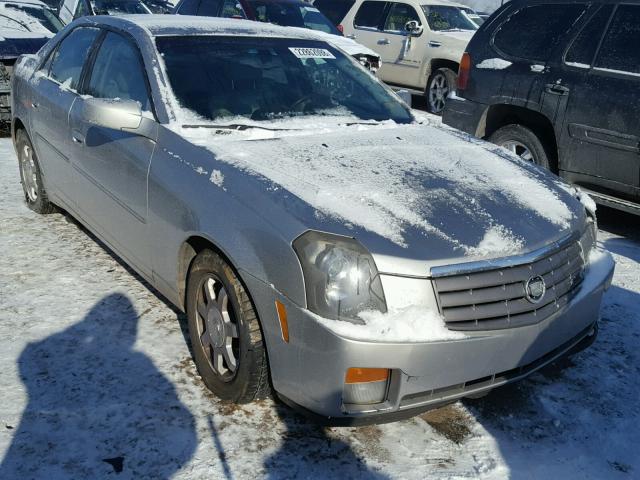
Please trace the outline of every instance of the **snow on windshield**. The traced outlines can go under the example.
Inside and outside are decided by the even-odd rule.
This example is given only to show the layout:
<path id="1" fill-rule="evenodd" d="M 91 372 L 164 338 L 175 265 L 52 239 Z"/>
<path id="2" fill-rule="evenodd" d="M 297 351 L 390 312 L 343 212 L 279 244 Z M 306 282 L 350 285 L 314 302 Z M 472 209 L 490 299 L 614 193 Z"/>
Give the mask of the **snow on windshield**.
<path id="1" fill-rule="evenodd" d="M 40 33 L 50 35 L 57 32 L 63 25 L 49 12 L 37 5 L 26 5 L 23 7 L 17 4 L 5 3 L 0 3 L 0 29 L 6 32 L 7 37 L 13 30 L 18 31 Z"/>

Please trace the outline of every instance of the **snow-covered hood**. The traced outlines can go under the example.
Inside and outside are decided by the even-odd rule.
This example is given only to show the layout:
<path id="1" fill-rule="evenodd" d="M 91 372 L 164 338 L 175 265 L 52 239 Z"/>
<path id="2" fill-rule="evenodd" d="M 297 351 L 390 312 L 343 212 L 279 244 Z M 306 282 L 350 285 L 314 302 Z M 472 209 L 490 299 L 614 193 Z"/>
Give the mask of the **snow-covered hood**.
<path id="1" fill-rule="evenodd" d="M 343 126 L 339 129 L 318 128 L 301 132 L 281 132 L 247 131 L 266 138 L 242 139 L 229 134 L 224 141 L 209 142 L 207 146 L 219 160 L 266 179 L 313 207 L 305 210 L 291 200 L 285 208 L 307 227 L 356 237 L 373 253 L 381 271 L 407 273 L 398 257 L 403 257 L 410 263 L 416 261 L 438 263 L 518 254 L 535 249 L 561 238 L 584 224 L 584 208 L 574 197 L 574 193 L 556 177 L 534 166 L 526 164 L 498 147 L 469 137 L 453 129 L 416 124 L 402 125 L 389 123 L 378 126 Z"/>
<path id="2" fill-rule="evenodd" d="M 445 43 L 446 42 L 447 46 L 460 48 L 464 49 L 474 35 L 476 31 L 444 31 L 442 32 L 432 32 L 433 37 L 438 41 Z"/>

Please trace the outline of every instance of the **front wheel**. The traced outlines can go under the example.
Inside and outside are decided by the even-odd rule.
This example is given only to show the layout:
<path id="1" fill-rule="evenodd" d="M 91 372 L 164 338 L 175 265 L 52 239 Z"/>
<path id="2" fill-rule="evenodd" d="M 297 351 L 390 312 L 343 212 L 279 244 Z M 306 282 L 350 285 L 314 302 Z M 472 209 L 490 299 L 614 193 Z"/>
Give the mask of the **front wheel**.
<path id="1" fill-rule="evenodd" d="M 21 182 L 27 206 L 36 213 L 43 214 L 53 213 L 56 207 L 49 201 L 44 186 L 42 174 L 40 167 L 39 162 L 30 140 L 25 130 L 21 129 L 16 132 L 16 151 L 18 158 Z"/>
<path id="2" fill-rule="evenodd" d="M 427 106 L 429 112 L 437 115 L 441 115 L 444 109 L 447 97 L 448 97 L 449 93 L 455 90 L 456 78 L 456 73 L 447 68 L 439 68 L 433 72 L 427 83 L 426 95 L 427 99 Z"/>
<path id="3" fill-rule="evenodd" d="M 219 255 L 210 250 L 203 250 L 194 259 L 188 275 L 186 303 L 190 338 L 196 367 L 208 388 L 221 399 L 239 403 L 247 403 L 269 395 L 268 367 L 264 342 L 256 312 L 246 291 L 233 270 Z"/>
<path id="4" fill-rule="evenodd" d="M 512 124 L 503 127 L 494 132 L 489 138 L 489 141 L 505 148 L 526 161 L 534 163 L 545 168 L 550 169 L 549 159 L 543 144 L 534 132 L 528 128 L 517 124 Z"/>

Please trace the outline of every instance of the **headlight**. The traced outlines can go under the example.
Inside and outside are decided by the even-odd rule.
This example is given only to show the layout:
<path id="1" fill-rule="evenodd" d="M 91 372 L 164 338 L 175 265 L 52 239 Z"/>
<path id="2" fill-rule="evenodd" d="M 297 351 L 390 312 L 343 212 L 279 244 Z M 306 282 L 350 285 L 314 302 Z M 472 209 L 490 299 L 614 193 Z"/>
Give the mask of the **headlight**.
<path id="1" fill-rule="evenodd" d="M 304 276 L 307 302 L 307 308 L 318 315 L 332 319 L 359 321 L 358 313 L 369 310 L 387 311 L 383 289 L 375 263 L 371 255 L 359 242 L 351 238 L 313 231 L 309 231 L 297 238 L 293 243 L 293 247 L 297 254 L 301 264 Z"/>
<path id="2" fill-rule="evenodd" d="M 587 220 L 585 228 L 580 239 L 580 244 L 582 252 L 583 259 L 585 264 L 588 263 L 591 251 L 596 244 L 597 240 L 597 224 L 595 220 L 591 215 L 587 215 Z"/>

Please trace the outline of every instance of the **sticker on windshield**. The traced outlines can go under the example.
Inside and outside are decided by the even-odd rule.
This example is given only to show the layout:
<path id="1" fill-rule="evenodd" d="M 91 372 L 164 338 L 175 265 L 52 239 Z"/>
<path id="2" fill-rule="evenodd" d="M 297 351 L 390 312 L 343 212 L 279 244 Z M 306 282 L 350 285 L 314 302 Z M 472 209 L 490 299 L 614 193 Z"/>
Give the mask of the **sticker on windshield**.
<path id="1" fill-rule="evenodd" d="M 289 47 L 289 49 L 297 58 L 304 59 L 311 58 L 330 59 L 334 59 L 336 58 L 331 52 L 326 49 L 318 48 L 303 48 Z"/>

